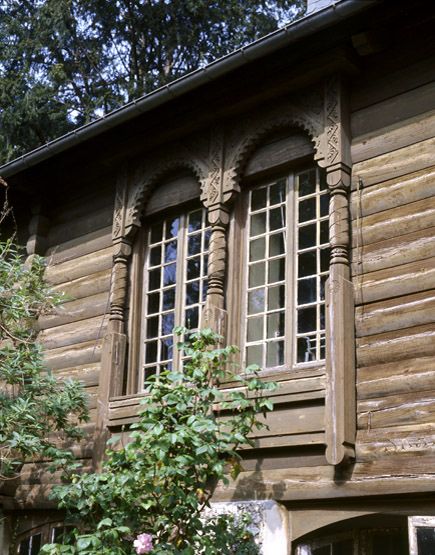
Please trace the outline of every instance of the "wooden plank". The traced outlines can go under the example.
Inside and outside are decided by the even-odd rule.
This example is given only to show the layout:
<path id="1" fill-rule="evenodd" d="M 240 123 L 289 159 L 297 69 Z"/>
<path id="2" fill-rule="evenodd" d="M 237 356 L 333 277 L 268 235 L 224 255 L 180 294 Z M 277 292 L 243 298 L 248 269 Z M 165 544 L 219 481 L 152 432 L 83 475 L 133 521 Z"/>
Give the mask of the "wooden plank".
<path id="1" fill-rule="evenodd" d="M 410 174 L 382 182 L 368 187 L 364 187 L 357 191 L 351 192 L 351 216 L 353 219 L 362 218 L 367 216 L 412 203 L 413 202 L 435 196 L 435 167 L 430 167 Z"/>
<path id="2" fill-rule="evenodd" d="M 70 281 L 111 268 L 112 264 L 113 248 L 109 247 L 99 251 L 85 255 L 69 261 L 48 267 L 46 271 L 45 276 L 48 282 L 53 285 L 70 282 Z"/>
<path id="3" fill-rule="evenodd" d="M 60 348 L 44 352 L 44 361 L 47 366 L 52 369 L 58 369 L 69 368 L 74 366 L 78 366 L 95 363 L 100 361 L 101 355 L 102 340 L 101 339 L 94 341 L 90 341 Z"/>
<path id="4" fill-rule="evenodd" d="M 435 136 L 435 110 L 430 111 L 408 119 L 401 120 L 390 126 L 359 136 L 352 142 L 351 151 L 352 160 L 354 164 L 416 143 Z"/>
<path id="5" fill-rule="evenodd" d="M 259 147 L 254 153 L 248 161 L 246 169 L 244 173 L 244 177 L 251 177 L 256 174 L 267 171 L 273 168 L 275 171 L 278 167 L 289 163 L 289 161 L 299 159 L 313 154 L 313 146 L 309 138 L 306 134 L 299 133 L 295 133 L 290 136 L 275 139 L 274 141 Z"/>
<path id="6" fill-rule="evenodd" d="M 56 370 L 54 373 L 55 377 L 61 380 L 68 379 L 73 379 L 77 380 L 87 387 L 97 386 L 99 382 L 100 366 L 99 364 L 86 364 L 84 365 L 80 365 L 73 367 L 64 368 L 61 370 Z"/>
<path id="7" fill-rule="evenodd" d="M 405 425 L 420 424 L 424 423 L 435 424 L 435 391 L 429 391 L 427 392 L 414 392 L 398 395 L 392 395 L 387 397 L 377 398 L 359 401 L 357 409 L 358 413 L 357 417 L 358 429 L 370 429 L 390 427 Z"/>
<path id="8" fill-rule="evenodd" d="M 113 204 L 111 207 L 107 206 L 101 209 L 92 211 L 91 213 L 80 217 L 77 217 L 72 220 L 52 226 L 49 231 L 48 238 L 48 243 L 51 247 L 73 239 L 95 231 L 102 228 L 106 228 L 112 225 L 113 217 Z"/>
<path id="9" fill-rule="evenodd" d="M 420 260 L 406 264 L 370 273 L 370 274 L 354 277 L 355 287 L 355 296 L 356 304 L 368 303 L 395 296 L 401 296 L 431 289 L 435 281 L 435 258 L 429 258 L 424 260 Z"/>
<path id="10" fill-rule="evenodd" d="M 431 322 L 435 322 L 435 290 L 431 290 L 403 297 L 398 297 L 385 301 L 370 304 L 357 307 L 355 313 L 356 335 L 360 337 L 426 324 Z"/>
<path id="11" fill-rule="evenodd" d="M 435 227 L 431 227 L 375 243 L 365 246 L 353 250 L 352 256 L 354 261 L 352 265 L 352 270 L 354 274 L 359 274 L 377 271 L 396 266 L 418 261 L 435 256 Z"/>
<path id="12" fill-rule="evenodd" d="M 228 486 L 219 483 L 214 493 L 213 501 L 264 499 L 274 499 L 278 501 L 294 501 L 328 499 L 334 499 L 370 496 L 381 496 L 390 494 L 423 493 L 431 493 L 435 491 L 435 474 L 428 471 L 419 475 L 412 472 L 402 477 L 383 475 L 366 477 L 362 476 L 355 480 L 343 479 L 335 475 L 336 470 L 332 465 L 318 467 L 282 469 L 248 472 L 242 472 L 235 481 L 230 479 Z M 353 472 L 359 468 L 356 464 Z"/>
<path id="13" fill-rule="evenodd" d="M 435 109 L 435 80 L 415 89 L 410 90 L 403 93 L 368 106 L 355 111 L 351 115 L 351 131 L 352 137 L 358 137 L 373 132 L 374 129 L 384 128 L 398 122 L 412 118 L 419 114 L 430 111 Z"/>
<path id="14" fill-rule="evenodd" d="M 421 432 L 400 431 L 390 428 L 382 428 L 377 430 L 363 431 L 358 432 L 357 453 L 357 461 L 361 462 L 384 458 L 396 458 L 399 462 L 404 459 L 402 455 L 408 455 L 415 459 L 425 455 L 433 456 L 435 453 L 435 431 Z"/>
<path id="15" fill-rule="evenodd" d="M 381 241 L 386 237 L 391 238 L 422 230 L 433 226 L 435 219 L 435 196 L 370 215 L 353 222 L 352 246 L 356 247 Z M 388 189 L 384 192 L 388 196 Z"/>
<path id="16" fill-rule="evenodd" d="M 99 316 L 106 314 L 108 310 L 108 306 L 109 292 L 104 292 L 92 296 L 65 303 L 54 310 L 52 314 L 46 315 L 39 318 L 38 323 L 39 329 L 43 330 Z"/>
<path id="17" fill-rule="evenodd" d="M 78 191 L 78 196 L 74 199 L 69 193 L 65 199 L 65 194 L 54 203 L 54 207 L 49 216 L 52 223 L 55 226 L 73 221 L 79 218 L 96 212 L 113 210 L 114 204 L 114 188 L 104 183 L 103 187 L 97 186 L 101 183 L 96 183 L 87 194 L 83 194 L 86 189 L 82 188 Z"/>
<path id="18" fill-rule="evenodd" d="M 358 369 L 357 376 L 357 393 L 358 399 L 366 399 L 416 391 L 435 390 L 435 356 L 429 356 L 395 361 L 373 366 L 362 367 Z"/>
<path id="19" fill-rule="evenodd" d="M 40 341 L 44 349 L 48 350 L 83 342 L 95 340 L 104 336 L 107 329 L 108 322 L 108 318 L 103 316 L 99 316 L 90 318 L 67 324 L 43 330 L 38 336 L 38 341 Z"/>
<path id="20" fill-rule="evenodd" d="M 104 249 L 112 245 L 112 227 L 110 226 L 95 231 L 56 245 L 49 248 L 45 255 L 48 261 L 48 265 L 54 265 L 74 259 L 78 257 Z"/>
<path id="21" fill-rule="evenodd" d="M 352 170 L 352 188 L 356 189 L 360 179 L 365 187 L 398 177 L 406 175 L 419 170 L 433 166 L 435 161 L 435 138 L 431 138 L 409 146 L 401 148 L 389 153 L 355 164 Z"/>
<path id="22" fill-rule="evenodd" d="M 108 292 L 110 288 L 111 268 L 73 280 L 69 282 L 54 286 L 52 290 L 64 292 L 66 300 L 70 301 L 92 296 L 104 292 Z"/>
<path id="23" fill-rule="evenodd" d="M 435 326 L 432 324 L 396 331 L 384 333 L 357 340 L 357 356 L 358 366 L 371 366 L 383 363 L 390 362 L 417 357 L 431 356 L 435 355 Z"/>
<path id="24" fill-rule="evenodd" d="M 427 55 L 421 59 L 416 59 L 414 55 L 412 60 L 405 66 L 401 63 L 392 70 L 392 64 L 390 60 L 384 59 L 382 64 L 376 63 L 370 64 L 366 70 L 361 74 L 353 79 L 352 85 L 351 102 L 351 110 L 355 112 L 361 109 L 383 101 L 387 98 L 395 97 L 409 90 L 415 89 L 432 82 L 435 81 L 435 66 L 433 62 L 433 58 L 428 58 Z M 412 50 L 408 47 L 408 54 Z M 396 58 L 395 63 L 399 60 Z"/>

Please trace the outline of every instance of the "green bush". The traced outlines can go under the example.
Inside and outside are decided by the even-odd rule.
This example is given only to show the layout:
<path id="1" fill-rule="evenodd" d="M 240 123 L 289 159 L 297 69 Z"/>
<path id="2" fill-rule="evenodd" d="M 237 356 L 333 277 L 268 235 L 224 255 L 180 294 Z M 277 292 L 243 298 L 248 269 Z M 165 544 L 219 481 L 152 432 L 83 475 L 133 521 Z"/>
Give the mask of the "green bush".
<path id="1" fill-rule="evenodd" d="M 184 336 L 185 342 L 179 345 L 185 356 L 183 371 L 166 371 L 148 380 L 139 420 L 123 438 L 124 443 L 119 445 L 120 437 L 112 439 L 118 446 L 108 451 L 101 473 L 75 476 L 71 485 L 58 488 L 56 494 L 60 507 L 68 510 L 70 520 L 76 525 L 70 544 L 44 546 L 41 554 L 120 555 L 150 553 L 154 555 L 244 554 L 255 555 L 257 549 L 245 517 L 237 520 L 230 516 L 205 518 L 203 511 L 207 507 L 217 482 L 228 483 L 228 474 L 235 478 L 242 469 L 239 449 L 252 443 L 248 437 L 254 429 L 264 426 L 257 417 L 273 408 L 266 396 L 277 385 L 260 380 L 254 367 L 248 368 L 243 374 L 235 375 L 231 361 L 236 347 L 219 348 L 219 337 L 209 329 L 193 333 L 179 328 L 175 331 Z M 231 387 L 225 388 L 225 381 L 231 381 Z"/>

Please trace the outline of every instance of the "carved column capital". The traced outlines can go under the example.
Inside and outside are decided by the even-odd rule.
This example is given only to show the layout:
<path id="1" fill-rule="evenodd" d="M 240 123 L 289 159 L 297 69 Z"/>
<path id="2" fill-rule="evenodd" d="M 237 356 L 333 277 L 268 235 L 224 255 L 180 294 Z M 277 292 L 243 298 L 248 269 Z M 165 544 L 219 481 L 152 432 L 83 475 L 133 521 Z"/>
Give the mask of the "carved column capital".
<path id="1" fill-rule="evenodd" d="M 112 323 L 112 328 L 117 328 L 116 331 L 123 332 L 123 325 L 125 318 L 125 312 L 127 300 L 128 282 L 128 271 L 129 261 L 132 251 L 131 243 L 126 238 L 114 244 L 113 264 L 111 280 L 110 297 L 109 296 L 110 308 L 110 320 Z"/>

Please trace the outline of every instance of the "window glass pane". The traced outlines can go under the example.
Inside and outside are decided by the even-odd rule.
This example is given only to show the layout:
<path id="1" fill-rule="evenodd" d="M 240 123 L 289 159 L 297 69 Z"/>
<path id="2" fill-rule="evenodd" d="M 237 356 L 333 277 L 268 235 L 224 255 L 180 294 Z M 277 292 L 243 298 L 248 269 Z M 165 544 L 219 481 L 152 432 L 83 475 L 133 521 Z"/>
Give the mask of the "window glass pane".
<path id="1" fill-rule="evenodd" d="M 30 537 L 21 541 L 19 547 L 19 555 L 30 555 L 30 540 L 31 538 Z"/>
<path id="2" fill-rule="evenodd" d="M 152 245 L 148 250 L 147 263 L 147 275 L 148 293 L 144 319 L 144 377 L 160 372 L 163 367 L 171 368 L 174 355 L 173 342 L 173 329 L 175 325 L 182 324 L 192 329 L 198 328 L 201 308 L 204 302 L 207 289 L 207 251 L 211 230 L 207 226 L 205 209 L 190 211 L 183 215 L 156 222 L 150 227 L 147 238 L 148 244 Z"/>
<path id="3" fill-rule="evenodd" d="M 266 207 L 267 199 L 267 188 L 261 188 L 259 189 L 253 190 L 251 194 L 251 210 L 254 211 L 261 209 Z"/>
<path id="4" fill-rule="evenodd" d="M 263 312 L 265 307 L 265 288 L 260 288 L 262 289 L 257 289 L 252 291 L 248 293 L 248 314 L 252 314 L 256 313 Z"/>
<path id="5" fill-rule="evenodd" d="M 286 199 L 286 181 L 283 179 L 269 187 L 269 191 L 270 205 L 285 203 Z"/>
<path id="6" fill-rule="evenodd" d="M 331 547 L 330 545 L 326 545 L 312 550 L 312 555 L 331 555 Z"/>
<path id="7" fill-rule="evenodd" d="M 284 331 L 285 321 L 284 312 L 276 312 L 272 313 L 267 316 L 267 338 L 275 338 L 284 336 Z"/>
<path id="8" fill-rule="evenodd" d="M 275 341 L 267 343 L 267 351 L 266 366 L 272 368 L 270 367 L 282 366 L 284 363 L 284 341 Z"/>
<path id="9" fill-rule="evenodd" d="M 260 366 L 262 366 L 263 362 L 263 346 L 262 344 L 260 345 L 252 345 L 247 347 L 246 352 L 246 363 L 247 365 L 256 364 Z"/>
<path id="10" fill-rule="evenodd" d="M 200 229 L 202 224 L 202 213 L 201 209 L 196 211 L 192 212 L 188 215 L 188 231 L 191 232 L 195 231 Z"/>
<path id="11" fill-rule="evenodd" d="M 312 194 L 316 192 L 316 170 L 308 170 L 299 174 L 299 197 L 306 196 Z"/>
<path id="12" fill-rule="evenodd" d="M 247 337 L 249 342 L 254 341 L 258 341 L 263 339 L 263 316 L 248 318 L 248 326 Z"/>
<path id="13" fill-rule="evenodd" d="M 272 231 L 285 227 L 285 215 L 284 206 L 270 210 L 269 215 L 269 230 Z"/>
<path id="14" fill-rule="evenodd" d="M 316 273 L 317 262 L 316 251 L 308 251 L 310 252 L 301 253 L 298 258 L 299 258 L 298 263 L 298 271 L 299 277 L 302 277 L 311 275 L 315 275 Z"/>
<path id="15" fill-rule="evenodd" d="M 435 529 L 430 527 L 417 527 L 416 530 L 417 537 L 418 555 L 434 555 L 435 551 Z"/>
<path id="16" fill-rule="evenodd" d="M 316 336 L 303 336 L 297 338 L 297 363 L 304 363 L 311 362 L 316 360 Z"/>
<path id="17" fill-rule="evenodd" d="M 266 212 L 261 212 L 251 216 L 250 233 L 251 236 L 254 236 L 262 234 L 266 232 Z"/>
<path id="18" fill-rule="evenodd" d="M 304 200 L 299 203 L 299 222 L 302 222 L 315 219 L 316 217 L 316 197 Z"/>
<path id="19" fill-rule="evenodd" d="M 268 310 L 274 310 L 286 307 L 285 306 L 285 288 L 283 284 L 278 286 L 270 287 L 268 293 Z"/>
<path id="20" fill-rule="evenodd" d="M 250 266 L 249 275 L 249 287 L 256 287 L 262 285 L 264 285 L 265 281 L 265 262 L 259 262 Z"/>
<path id="21" fill-rule="evenodd" d="M 320 224 L 320 244 L 325 244 L 329 243 L 329 220 L 323 220 Z"/>
<path id="22" fill-rule="evenodd" d="M 316 241 L 317 223 L 304 226 L 299 229 L 299 249 L 303 249 L 312 247 L 316 245 Z"/>
<path id="23" fill-rule="evenodd" d="M 316 316 L 317 318 L 317 313 L 316 306 L 312 307 L 299 309 L 298 314 L 298 324 L 297 329 L 299 333 L 315 331 L 317 327 Z"/>
<path id="24" fill-rule="evenodd" d="M 317 298 L 316 292 L 317 277 L 312 277 L 314 278 L 310 278 L 298 280 L 298 291 L 297 296 L 298 304 L 301 305 L 315 302 Z"/>
<path id="25" fill-rule="evenodd" d="M 273 283 L 285 280 L 285 258 L 280 258 L 270 261 L 268 264 L 268 283 Z"/>
<path id="26" fill-rule="evenodd" d="M 165 233 L 166 239 L 168 239 L 177 237 L 180 223 L 180 219 L 181 218 L 177 217 L 176 218 L 166 221 L 166 235 Z"/>
<path id="27" fill-rule="evenodd" d="M 328 216 L 329 212 L 329 196 L 328 194 L 324 194 L 320 196 L 320 215 L 321 217 Z"/>
<path id="28" fill-rule="evenodd" d="M 271 235 L 269 241 L 269 256 L 271 257 L 280 255 L 285 253 L 284 233 L 276 233 Z"/>
<path id="29" fill-rule="evenodd" d="M 265 240 L 264 238 L 260 238 L 258 239 L 252 240 L 250 243 L 250 261 L 255 261 L 260 260 L 265 258 Z"/>

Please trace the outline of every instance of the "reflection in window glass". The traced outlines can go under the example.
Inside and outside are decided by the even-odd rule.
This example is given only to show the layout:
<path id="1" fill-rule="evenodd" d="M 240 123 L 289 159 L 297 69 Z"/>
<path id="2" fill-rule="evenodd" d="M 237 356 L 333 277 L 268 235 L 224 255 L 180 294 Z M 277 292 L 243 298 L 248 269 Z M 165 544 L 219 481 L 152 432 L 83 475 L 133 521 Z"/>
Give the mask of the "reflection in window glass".
<path id="1" fill-rule="evenodd" d="M 147 293 L 145 301 L 144 360 L 144 377 L 159 373 L 162 368 L 166 367 L 170 368 L 174 359 L 177 355 L 174 351 L 174 342 L 172 331 L 175 325 L 184 325 L 193 330 L 200 325 L 201 308 L 204 303 L 207 289 L 207 255 L 211 231 L 206 222 L 206 213 L 204 209 L 198 209 L 179 216 L 165 219 L 151 225 L 147 234 L 147 254 L 145 280 Z"/>
<path id="2" fill-rule="evenodd" d="M 317 169 L 310 169 L 295 174 L 293 178 L 283 179 L 257 187 L 249 192 L 247 220 L 247 273 L 245 352 L 246 363 L 256 363 L 263 369 L 295 363 L 300 364 L 316 362 L 325 359 L 325 285 L 329 269 L 329 242 L 328 193 L 322 173 Z M 287 259 L 287 252 L 291 253 L 292 260 Z M 293 315 L 286 320 L 286 315 Z"/>

